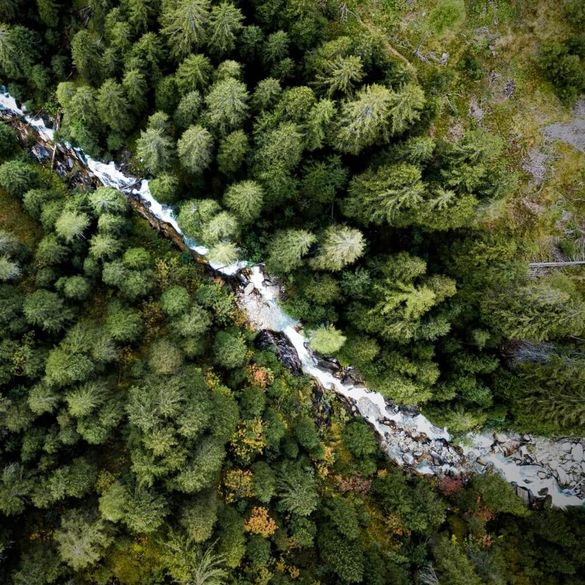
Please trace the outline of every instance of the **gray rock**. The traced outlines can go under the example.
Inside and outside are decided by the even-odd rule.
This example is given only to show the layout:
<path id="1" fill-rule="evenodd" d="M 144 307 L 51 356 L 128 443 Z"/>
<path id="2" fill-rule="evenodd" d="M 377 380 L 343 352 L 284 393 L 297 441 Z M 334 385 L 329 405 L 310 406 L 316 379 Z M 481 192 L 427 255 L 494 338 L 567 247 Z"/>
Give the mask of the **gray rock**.
<path id="1" fill-rule="evenodd" d="M 414 457 L 409 453 L 405 453 L 402 457 L 403 461 L 408 465 L 414 465 L 415 461 Z"/>
<path id="2" fill-rule="evenodd" d="M 572 448 L 571 453 L 573 461 L 580 462 L 583 460 L 584 451 L 583 446 L 581 443 L 576 443 Z"/>
<path id="3" fill-rule="evenodd" d="M 531 501 L 531 496 L 530 492 L 526 487 L 520 486 L 516 486 L 516 492 L 518 496 L 522 499 L 527 506 L 530 505 Z"/>
<path id="4" fill-rule="evenodd" d="M 244 294 L 247 295 L 251 294 L 254 291 L 255 287 L 253 283 L 251 282 L 249 282 L 246 286 L 244 290 Z"/>
<path id="5" fill-rule="evenodd" d="M 572 449 L 572 443 L 568 442 L 563 442 L 560 446 L 561 449 L 566 452 L 570 452 Z"/>
<path id="6" fill-rule="evenodd" d="M 499 432 L 495 432 L 497 433 L 494 433 L 494 439 L 499 443 L 506 443 L 509 439 L 507 435 L 503 433 Z"/>
<path id="7" fill-rule="evenodd" d="M 570 479 L 568 475 L 564 469 L 560 467 L 557 471 L 557 476 L 558 480 L 561 485 L 566 485 L 570 483 Z"/>

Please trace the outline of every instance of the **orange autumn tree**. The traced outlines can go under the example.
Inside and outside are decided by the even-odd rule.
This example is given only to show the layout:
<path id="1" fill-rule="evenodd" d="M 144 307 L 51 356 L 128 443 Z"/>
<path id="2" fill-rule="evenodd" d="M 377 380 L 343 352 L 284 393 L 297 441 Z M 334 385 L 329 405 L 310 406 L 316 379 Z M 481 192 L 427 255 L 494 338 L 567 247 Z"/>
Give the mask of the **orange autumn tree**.
<path id="1" fill-rule="evenodd" d="M 267 509 L 264 507 L 254 507 L 245 523 L 245 528 L 246 532 L 250 532 L 252 534 L 256 534 L 266 538 L 272 536 L 278 528 L 277 523 L 270 516 Z"/>

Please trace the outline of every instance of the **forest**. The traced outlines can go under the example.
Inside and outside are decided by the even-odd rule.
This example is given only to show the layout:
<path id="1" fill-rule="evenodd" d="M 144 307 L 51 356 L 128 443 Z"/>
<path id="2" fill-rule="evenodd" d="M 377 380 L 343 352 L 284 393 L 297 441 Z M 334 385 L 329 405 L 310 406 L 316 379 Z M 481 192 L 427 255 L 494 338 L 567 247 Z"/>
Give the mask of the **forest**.
<path id="1" fill-rule="evenodd" d="M 347 367 L 392 403 L 414 407 L 453 433 L 508 430 L 554 438 L 585 436 L 585 292 L 582 266 L 536 271 L 529 269 L 531 259 L 585 259 L 585 161 L 582 154 L 557 153 L 557 178 L 533 191 L 503 120 L 469 123 L 458 101 L 477 89 L 494 65 L 494 44 L 477 30 L 482 18 L 501 23 L 518 42 L 522 73 L 540 88 L 534 94 L 519 73 L 521 99 L 545 99 L 566 117 L 585 89 L 585 11 L 580 0 L 562 1 L 559 33 L 526 41 L 540 7 L 547 16 L 552 3 L 464 0 L 322 0 L 0 0 L 0 84 L 31 111 L 54 123 L 57 138 L 148 180 L 155 199 L 173 208 L 184 235 L 209 249 L 209 260 L 226 265 L 241 259 L 263 264 L 285 289 L 284 309 L 308 329 L 310 349 Z M 26 141 L 8 119 L 0 127 L 0 582 L 12 585 L 261 585 L 363 583 L 375 585 L 576 585 L 585 583 L 585 519 L 583 507 L 529 509 L 497 472 L 461 477 L 420 477 L 388 461 L 371 428 L 334 395 L 283 366 L 272 348 L 264 346 L 235 301 L 234 289 L 152 230 L 119 190 L 86 182 L 75 165 L 64 174 L 35 160 Z M 439 47 L 449 47 L 448 63 L 432 56 Z"/>

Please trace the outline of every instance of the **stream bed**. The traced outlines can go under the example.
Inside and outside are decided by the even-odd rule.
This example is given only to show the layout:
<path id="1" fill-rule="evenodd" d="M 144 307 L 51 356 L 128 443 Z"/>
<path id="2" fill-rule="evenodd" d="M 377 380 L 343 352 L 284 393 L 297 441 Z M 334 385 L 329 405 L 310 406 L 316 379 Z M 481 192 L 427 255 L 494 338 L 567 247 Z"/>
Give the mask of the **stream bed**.
<path id="1" fill-rule="evenodd" d="M 58 145 L 61 155 L 75 160 L 99 184 L 118 189 L 140 203 L 147 215 L 152 217 L 178 240 L 217 273 L 238 281 L 237 302 L 257 331 L 272 331 L 278 335 L 298 368 L 326 390 L 333 391 L 342 397 L 356 415 L 360 415 L 375 429 L 382 448 L 392 461 L 419 474 L 458 477 L 493 469 L 516 486 L 517 493 L 530 505 L 541 504 L 547 500 L 557 507 L 580 505 L 585 501 L 585 440 L 572 438 L 555 440 L 512 433 L 469 433 L 454 439 L 446 429 L 439 428 L 415 409 L 390 403 L 379 393 L 368 389 L 351 375 L 351 368 L 342 369 L 320 358 L 309 349 L 302 325 L 283 311 L 279 303 L 281 292 L 280 285 L 266 274 L 262 265 L 249 265 L 244 259 L 226 267 L 206 260 L 207 249 L 183 236 L 172 209 L 157 202 L 151 194 L 148 181 L 126 174 L 112 162 L 106 163 L 93 159 L 78 148 L 63 143 Z M 9 94 L 0 92 L 0 116 L 6 121 L 22 123 L 37 135 L 39 141 L 30 148 L 37 159 L 46 162 L 50 151 L 57 148 L 54 131 L 43 119 L 29 116 Z M 70 171 L 71 165 L 62 164 L 55 169 L 63 174 Z"/>

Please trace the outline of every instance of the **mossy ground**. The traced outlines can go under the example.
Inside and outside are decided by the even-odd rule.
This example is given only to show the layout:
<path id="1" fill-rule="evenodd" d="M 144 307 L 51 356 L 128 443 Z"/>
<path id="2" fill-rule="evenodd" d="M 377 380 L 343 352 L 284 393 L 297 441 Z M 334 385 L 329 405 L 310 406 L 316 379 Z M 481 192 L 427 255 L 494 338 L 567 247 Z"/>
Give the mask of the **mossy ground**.
<path id="1" fill-rule="evenodd" d="M 524 259 L 533 261 L 576 257 L 583 253 L 578 237 L 579 216 L 583 216 L 583 198 L 585 155 L 568 145 L 549 141 L 543 136 L 542 129 L 549 124 L 569 121 L 572 116 L 572 104 L 563 103 L 555 93 L 553 86 L 543 78 L 537 62 L 538 51 L 543 42 L 560 38 L 570 33 L 561 5 L 547 0 L 493 0 L 466 0 L 463 18 L 455 18 L 450 26 L 438 33 L 433 19 L 434 11 L 440 3 L 436 0 L 397 0 L 393 2 L 378 2 L 373 0 L 351 7 L 368 30 L 382 31 L 387 41 L 413 65 L 421 79 L 438 72 L 449 80 L 440 94 L 442 111 L 433 129 L 436 138 L 450 138 L 464 131 L 481 128 L 500 137 L 504 145 L 502 156 L 509 172 L 518 174 L 518 187 L 504 200 L 492 205 L 487 216 L 490 225 L 505 227 L 521 238 L 524 244 Z M 535 153 L 544 155 L 544 179 L 538 182 L 525 168 L 529 156 Z M 437 62 L 447 54 L 447 62 L 442 65 Z"/>

